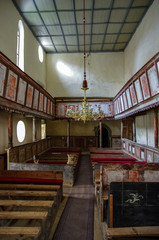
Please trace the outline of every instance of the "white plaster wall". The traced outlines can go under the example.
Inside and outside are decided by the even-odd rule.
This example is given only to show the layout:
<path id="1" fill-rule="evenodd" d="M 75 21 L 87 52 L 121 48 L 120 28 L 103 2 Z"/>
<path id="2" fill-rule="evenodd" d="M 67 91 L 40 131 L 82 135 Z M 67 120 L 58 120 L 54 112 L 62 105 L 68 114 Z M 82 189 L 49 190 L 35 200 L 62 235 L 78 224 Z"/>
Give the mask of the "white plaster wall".
<path id="1" fill-rule="evenodd" d="M 33 135 L 32 131 L 33 127 L 32 121 L 33 123 L 33 118 L 31 117 L 25 117 L 25 116 L 21 114 L 17 114 L 13 113 L 13 146 L 16 146 L 32 142 L 33 140 Z M 9 113 L 5 111 L 1 110 L 0 111 L 0 154 L 5 153 L 5 150 L 8 146 L 8 117 Z M 24 123 L 26 128 L 26 135 L 24 141 L 21 143 L 18 142 L 16 130 L 17 124 L 21 119 Z M 40 140 L 41 138 L 41 127 L 40 120 L 37 120 L 36 128 L 37 130 L 37 140 Z"/>
<path id="2" fill-rule="evenodd" d="M 152 112 L 147 112 L 146 116 L 147 118 L 147 140 L 148 146 L 155 147 L 154 136 L 154 111 L 150 111 Z"/>
<path id="3" fill-rule="evenodd" d="M 155 146 L 154 139 L 154 112 L 152 111 L 148 111 L 145 115 L 139 116 L 137 116 L 135 120 L 136 128 L 136 139 L 137 143 L 144 144 L 153 147 Z"/>
<path id="4" fill-rule="evenodd" d="M 70 124 L 70 136 L 95 136 L 95 129 L 99 126 L 99 122 L 93 121 L 86 121 L 85 125 L 83 121 L 71 121 Z M 54 121 L 47 121 L 47 135 L 58 136 L 67 136 L 67 120 L 58 120 Z M 120 135 L 121 133 L 120 127 L 121 125 L 121 121 L 119 120 L 109 120 L 111 121 L 105 120 L 104 119 L 103 124 L 107 126 L 111 129 L 112 133 L 112 135 Z"/>
<path id="5" fill-rule="evenodd" d="M 144 115 L 140 116 L 137 116 L 135 120 L 136 130 L 136 142 L 138 143 L 147 145 L 147 138 L 146 123 L 146 116 Z"/>
<path id="6" fill-rule="evenodd" d="M 96 97 L 114 97 L 119 90 L 120 90 L 124 83 L 124 53 L 92 53 L 87 56 L 86 60 L 87 80 L 89 89 L 87 92 L 87 96 Z M 66 97 L 83 96 L 83 91 L 81 90 L 83 79 L 83 54 L 77 53 L 72 54 L 47 54 L 47 91 L 54 97 Z M 72 72 L 72 76 L 67 76 L 59 71 L 57 69 L 57 62 L 61 62 L 67 66 Z"/>
<path id="7" fill-rule="evenodd" d="M 124 62 L 125 70 L 125 82 L 126 82 L 143 66 L 159 51 L 159 0 L 154 0 L 153 4 L 151 6 L 147 12 L 135 33 L 127 47 L 124 53 L 124 57 L 125 63 Z"/>
<path id="8" fill-rule="evenodd" d="M 46 63 L 45 58 L 46 60 L 46 55 L 44 52 L 44 62 L 42 63 L 39 61 L 38 56 L 38 48 L 39 44 L 25 23 L 22 19 L 11 0 L 0 0 L 0 51 L 4 54 L 16 64 L 16 50 L 17 38 L 18 20 L 22 20 L 24 27 L 24 72 L 25 72 L 36 81 L 45 87 L 46 71 L 46 67 L 45 65 Z"/>

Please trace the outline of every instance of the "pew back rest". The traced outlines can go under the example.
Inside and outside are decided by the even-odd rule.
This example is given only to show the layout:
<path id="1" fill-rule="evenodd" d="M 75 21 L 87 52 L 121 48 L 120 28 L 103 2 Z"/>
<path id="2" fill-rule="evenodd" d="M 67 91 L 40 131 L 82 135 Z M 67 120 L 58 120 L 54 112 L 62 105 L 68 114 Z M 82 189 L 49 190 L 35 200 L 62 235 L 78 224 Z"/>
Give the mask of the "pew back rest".
<path id="1" fill-rule="evenodd" d="M 111 228 L 112 221 L 109 220 L 112 218 L 111 210 L 113 208 L 113 227 L 131 227 L 136 226 L 134 227 L 143 226 L 159 226 L 159 205 L 158 201 L 159 195 L 159 182 L 112 182 L 110 185 L 108 205 L 108 223 Z M 113 206 L 112 206 L 111 200 L 113 197 Z"/>
<path id="2" fill-rule="evenodd" d="M 22 170 L 18 171 L 14 170 L 3 170 L 5 171 L 0 171 L 0 178 L 4 177 L 21 178 L 31 178 L 48 179 L 55 179 L 62 180 L 63 178 L 63 172 L 61 171 L 34 171 Z"/>
<path id="3" fill-rule="evenodd" d="M 107 163 L 105 164 L 100 165 L 101 181 L 100 189 L 101 193 L 103 190 L 109 190 L 111 181 L 112 182 L 159 182 L 159 164 L 155 163 L 156 164 L 148 163 L 145 164 L 141 163 Z"/>

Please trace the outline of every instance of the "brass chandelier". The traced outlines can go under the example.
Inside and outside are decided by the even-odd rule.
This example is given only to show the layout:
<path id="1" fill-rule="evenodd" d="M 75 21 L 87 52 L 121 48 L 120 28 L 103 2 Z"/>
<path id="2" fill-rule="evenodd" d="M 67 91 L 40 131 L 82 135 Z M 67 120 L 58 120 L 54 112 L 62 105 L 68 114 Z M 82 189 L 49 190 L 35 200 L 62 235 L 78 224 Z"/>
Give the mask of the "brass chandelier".
<path id="1" fill-rule="evenodd" d="M 81 109 L 78 111 L 75 110 L 75 113 L 72 109 L 68 109 L 66 113 L 66 117 L 68 118 L 72 118 L 76 120 L 83 120 L 84 122 L 90 120 L 100 120 L 104 118 L 105 116 L 104 112 L 101 110 L 101 106 L 99 104 L 98 107 L 98 112 L 93 112 L 93 108 L 90 109 L 89 105 L 87 101 L 86 95 L 86 91 L 90 88 L 87 87 L 86 72 L 86 55 L 85 38 L 85 21 L 86 23 L 85 14 L 85 0 L 83 0 L 83 19 L 84 37 L 84 78 L 82 88 L 81 88 L 84 92 L 84 96 L 83 101 L 81 105 Z"/>

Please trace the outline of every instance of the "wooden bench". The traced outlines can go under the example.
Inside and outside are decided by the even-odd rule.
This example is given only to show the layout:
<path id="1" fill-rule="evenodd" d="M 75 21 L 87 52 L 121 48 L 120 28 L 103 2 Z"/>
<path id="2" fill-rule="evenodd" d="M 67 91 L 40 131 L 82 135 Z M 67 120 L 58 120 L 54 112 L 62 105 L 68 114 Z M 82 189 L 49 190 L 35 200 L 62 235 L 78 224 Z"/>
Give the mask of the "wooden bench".
<path id="1" fill-rule="evenodd" d="M 0 219 L 35 219 L 46 220 L 47 216 L 48 216 L 48 212 L 47 211 L 37 212 L 22 211 L 18 212 L 20 211 L 4 211 L 2 212 L 1 210 L 0 215 Z"/>
<path id="2" fill-rule="evenodd" d="M 15 226 L 17 230 L 13 229 L 13 237 L 14 235 L 14 231 L 16 232 L 17 236 L 21 234 L 19 227 L 40 227 L 39 234 L 36 234 L 35 239 L 43 239 L 48 240 L 51 228 L 55 219 L 58 207 L 60 201 L 57 202 L 60 190 L 62 193 L 62 172 L 56 171 L 18 171 L 10 170 L 8 171 L 0 171 L 0 209 L 1 207 L 0 215 L 1 223 L 4 227 L 11 226 L 11 227 Z M 59 181 L 59 184 L 54 184 Z"/>
<path id="3" fill-rule="evenodd" d="M 61 202 L 62 198 L 62 189 L 60 185 L 45 185 L 29 184 L 22 184 L 24 183 L 18 184 L 13 183 L 11 184 L 4 183 L 0 183 L 0 190 L 4 189 L 7 190 L 12 190 L 10 189 L 19 190 L 35 190 L 42 191 L 46 190 L 53 191 L 57 192 L 57 197 L 59 202 Z"/>
<path id="4" fill-rule="evenodd" d="M 158 237 L 159 235 L 159 226 L 148 226 L 144 227 L 131 227 L 113 228 L 106 228 L 106 235 L 108 239 L 121 238 L 125 238 L 123 237 L 129 238 L 129 237 L 137 239 L 143 237 Z"/>
<path id="5" fill-rule="evenodd" d="M 13 196 L 22 197 L 20 196 L 25 197 L 23 196 L 28 197 L 49 197 L 53 198 L 57 196 L 57 193 L 52 191 L 30 191 L 18 190 L 20 191 L 16 190 L 0 190 L 0 196 Z"/>
<path id="6" fill-rule="evenodd" d="M 140 182 L 149 181 L 148 179 L 150 178 L 152 182 L 157 180 L 158 178 L 159 180 L 159 164 L 147 164 L 149 163 L 144 164 L 140 162 L 136 162 L 138 163 L 109 163 L 99 164 L 100 166 L 100 171 L 101 177 L 99 193 L 99 206 L 101 218 L 101 221 L 106 221 L 105 217 L 107 213 L 107 208 L 105 208 L 107 205 L 108 198 L 108 190 L 109 192 L 111 182 Z M 105 192 L 106 194 L 106 199 L 105 196 Z"/>
<path id="7" fill-rule="evenodd" d="M 50 200 L 40 200 L 42 201 L 38 200 L 7 200 L 3 201 L 5 200 L 0 200 L 0 206 L 12 206 L 21 207 L 19 206 L 26 207 L 43 207 L 52 208 L 54 203 L 54 201 Z"/>
<path id="8" fill-rule="evenodd" d="M 19 219 L 20 221 L 20 226 L 24 225 L 23 226 L 25 227 L 26 223 L 27 222 L 23 223 L 23 220 L 28 220 L 30 224 L 32 219 L 34 222 L 41 221 L 41 232 L 42 236 L 44 236 L 48 234 L 43 230 L 45 230 L 46 224 L 45 225 L 48 215 L 48 211 L 15 211 L 1 211 L 0 214 L 0 220 L 1 220 L 5 221 L 1 224 L 5 224 L 4 227 L 7 223 L 7 219 L 8 220 L 10 224 L 11 219 L 12 220 L 17 220 L 17 222 L 13 224 L 18 224 Z"/>
<path id="9" fill-rule="evenodd" d="M 10 237 L 11 240 L 14 238 L 12 237 L 30 237 L 34 239 L 34 240 L 38 239 L 39 236 L 41 232 L 41 228 L 39 227 L 0 227 L 0 237 Z"/>

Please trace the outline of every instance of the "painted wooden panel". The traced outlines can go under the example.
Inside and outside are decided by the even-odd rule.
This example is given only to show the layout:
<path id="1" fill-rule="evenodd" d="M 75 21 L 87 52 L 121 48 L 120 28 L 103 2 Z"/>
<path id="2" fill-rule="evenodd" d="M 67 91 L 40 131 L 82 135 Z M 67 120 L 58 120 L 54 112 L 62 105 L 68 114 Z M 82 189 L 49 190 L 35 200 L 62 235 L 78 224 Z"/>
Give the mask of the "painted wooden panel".
<path id="1" fill-rule="evenodd" d="M 144 74 L 140 76 L 141 84 L 143 93 L 144 99 L 148 99 L 150 96 L 149 88 L 146 74 L 145 72 Z"/>
<path id="2" fill-rule="evenodd" d="M 159 81 L 155 65 L 154 65 L 147 71 L 150 85 L 151 93 L 152 96 L 158 93 L 159 93 Z"/>
<path id="3" fill-rule="evenodd" d="M 56 116 L 59 117 L 65 117 L 66 113 L 69 109 L 72 109 L 73 112 L 80 111 L 81 109 L 81 102 L 79 103 L 71 102 L 73 103 L 57 103 L 56 106 Z M 103 111 L 104 112 L 106 116 L 112 116 L 113 114 L 113 103 L 111 102 L 105 102 L 107 103 L 99 102 L 89 102 L 89 109 L 92 109 L 93 113 L 98 112 L 99 110 L 99 109 Z"/>
<path id="4" fill-rule="evenodd" d="M 138 102 L 142 102 L 143 101 L 143 97 L 140 83 L 139 79 L 138 79 L 133 83 L 135 84 L 135 88 L 137 96 Z"/>
<path id="5" fill-rule="evenodd" d="M 157 64 L 158 74 L 159 72 L 159 62 L 158 60 Z"/>
<path id="6" fill-rule="evenodd" d="M 131 101 L 129 87 L 126 91 L 127 101 L 128 99 L 128 104 L 129 108 L 133 106 L 132 105 Z"/>
<path id="7" fill-rule="evenodd" d="M 126 97 L 126 93 L 124 91 L 123 96 L 123 97 L 125 109 L 126 111 L 128 108 L 128 106 Z"/>
<path id="8" fill-rule="evenodd" d="M 44 96 L 44 112 L 46 112 L 47 108 L 47 98 L 48 97 Z"/>
<path id="9" fill-rule="evenodd" d="M 18 78 L 17 73 L 16 75 L 13 71 L 9 70 L 7 83 L 6 96 L 5 96 L 6 98 L 11 100 L 14 101 L 15 101 L 16 96 L 17 82 Z"/>
<path id="10" fill-rule="evenodd" d="M 21 77 L 19 80 L 18 92 L 17 99 L 17 103 L 19 103 L 23 105 L 25 104 L 26 90 L 27 85 L 26 81 L 24 81 Z"/>
<path id="11" fill-rule="evenodd" d="M 47 105 L 47 113 L 50 114 L 50 100 L 48 98 Z"/>
<path id="12" fill-rule="evenodd" d="M 30 112 L 39 117 L 50 119 L 54 116 L 55 116 L 55 108 L 53 108 L 53 105 L 55 105 L 55 101 L 49 94 L 49 93 L 42 88 L 35 81 L 22 71 L 4 55 L 0 52 L 0 97 L 2 100 L 0 104 L 3 108 L 6 106 L 15 110 L 18 110 L 18 112 L 26 113 Z M 52 107 L 50 110 L 49 102 L 50 100 L 52 103 Z M 8 99 L 9 101 L 10 100 L 14 103 L 11 105 L 9 105 Z M 23 105 L 23 108 L 20 108 L 19 104 Z M 39 97 L 41 93 L 41 103 Z M 39 110 L 39 107 L 41 111 L 37 111 L 35 110 Z M 49 101 L 46 100 L 49 98 Z M 45 104 L 43 103 L 45 100 Z M 39 104 L 39 103 L 40 101 L 40 107 Z"/>
<path id="13" fill-rule="evenodd" d="M 149 151 L 147 151 L 147 162 L 149 163 L 153 163 L 153 152 Z"/>
<path id="14" fill-rule="evenodd" d="M 39 101 L 38 102 L 39 98 L 39 92 L 36 88 L 34 91 L 34 97 L 33 104 L 33 108 L 37 110 L 38 109 L 38 105 Z"/>
<path id="15" fill-rule="evenodd" d="M 154 161 L 155 163 L 159 163 L 159 154 L 154 153 Z"/>
<path id="16" fill-rule="evenodd" d="M 33 95 L 33 85 L 32 87 L 29 83 L 28 85 L 27 94 L 26 106 L 29 107 L 33 106 L 32 105 Z"/>
<path id="17" fill-rule="evenodd" d="M 39 102 L 39 110 L 42 111 L 43 111 L 43 95 L 44 94 L 40 93 Z"/>
<path id="18" fill-rule="evenodd" d="M 7 70 L 6 66 L 0 63 L 0 96 L 3 96 L 4 84 L 6 74 L 6 70 Z"/>
<path id="19" fill-rule="evenodd" d="M 52 116 L 53 105 L 51 101 L 50 108 L 50 113 Z"/>
<path id="20" fill-rule="evenodd" d="M 122 96 L 121 94 L 120 98 L 122 111 L 124 111 L 124 105 Z"/>
<path id="21" fill-rule="evenodd" d="M 132 85 L 131 83 L 130 88 L 131 96 L 133 105 L 136 105 L 137 104 L 137 100 L 135 91 L 133 83 Z"/>

